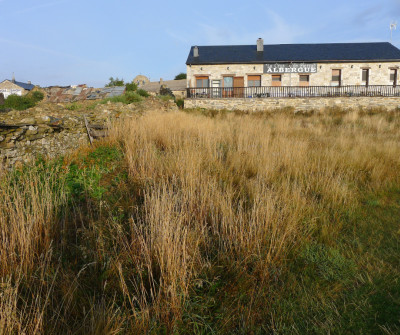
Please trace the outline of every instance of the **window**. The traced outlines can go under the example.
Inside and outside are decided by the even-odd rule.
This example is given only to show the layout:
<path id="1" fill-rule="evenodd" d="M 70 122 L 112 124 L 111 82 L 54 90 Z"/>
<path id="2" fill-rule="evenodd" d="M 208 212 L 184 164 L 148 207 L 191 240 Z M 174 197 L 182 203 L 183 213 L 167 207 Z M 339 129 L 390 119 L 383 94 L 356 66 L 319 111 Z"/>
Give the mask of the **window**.
<path id="1" fill-rule="evenodd" d="M 207 77 L 196 77 L 196 87 L 199 88 L 204 88 L 209 87 L 209 78 Z"/>
<path id="2" fill-rule="evenodd" d="M 397 84 L 397 69 L 390 69 L 390 81 L 395 87 Z"/>
<path id="3" fill-rule="evenodd" d="M 340 86 L 341 84 L 341 70 L 339 69 L 333 69 L 332 72 L 332 82 L 331 80 L 332 86 Z"/>
<path id="4" fill-rule="evenodd" d="M 362 83 L 368 86 L 369 82 L 369 69 L 362 69 Z"/>
<path id="5" fill-rule="evenodd" d="M 272 75 L 272 86 L 281 86 L 281 80 L 282 76 L 280 75 Z"/>
<path id="6" fill-rule="evenodd" d="M 259 75 L 249 75 L 248 78 L 248 87 L 260 87 L 261 85 L 261 76 Z"/>
<path id="7" fill-rule="evenodd" d="M 233 81 L 233 76 L 225 76 L 223 82 L 223 97 L 232 97 L 233 95 L 233 85 L 234 79 Z"/>
<path id="8" fill-rule="evenodd" d="M 308 75 L 299 75 L 299 78 L 300 86 L 309 86 L 309 80 L 310 76 Z"/>
<path id="9" fill-rule="evenodd" d="M 233 77 L 224 77 L 224 87 L 227 88 L 233 87 Z"/>

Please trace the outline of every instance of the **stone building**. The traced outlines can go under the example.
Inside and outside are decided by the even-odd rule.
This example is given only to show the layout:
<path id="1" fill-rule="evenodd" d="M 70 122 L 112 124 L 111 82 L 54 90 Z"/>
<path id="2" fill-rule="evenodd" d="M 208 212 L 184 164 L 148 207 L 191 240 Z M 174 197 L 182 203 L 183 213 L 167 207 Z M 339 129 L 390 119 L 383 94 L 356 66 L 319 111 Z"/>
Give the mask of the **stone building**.
<path id="1" fill-rule="evenodd" d="M 16 81 L 14 77 L 11 81 L 7 79 L 0 83 L 0 93 L 3 93 L 5 99 L 6 98 L 12 94 L 21 96 L 26 94 L 34 88 L 35 86 L 30 83 L 32 82 L 25 83 L 17 81 Z"/>
<path id="2" fill-rule="evenodd" d="M 150 82 L 149 78 L 143 75 L 138 75 L 131 81 L 138 85 L 139 89 L 140 88 L 146 84 Z"/>
<path id="3" fill-rule="evenodd" d="M 183 98 L 187 95 L 185 95 L 186 91 L 186 79 L 180 80 L 164 80 L 160 77 L 160 81 L 154 82 L 149 82 L 140 87 L 141 88 L 145 90 L 152 95 L 156 95 L 160 94 L 160 92 L 161 88 L 165 88 L 169 89 L 176 98 Z"/>
<path id="4" fill-rule="evenodd" d="M 316 96 L 350 94 L 367 94 L 371 91 L 378 92 L 382 95 L 386 92 L 395 92 L 390 88 L 397 87 L 400 62 L 400 50 L 389 43 L 343 43 L 321 44 L 292 44 L 264 45 L 263 40 L 258 38 L 256 45 L 198 46 L 191 47 L 187 61 L 187 80 L 188 96 L 192 98 L 224 98 L 235 97 L 248 98 L 252 97 L 295 96 L 299 94 L 303 96 Z M 368 91 L 360 91 L 359 87 L 368 87 Z"/>

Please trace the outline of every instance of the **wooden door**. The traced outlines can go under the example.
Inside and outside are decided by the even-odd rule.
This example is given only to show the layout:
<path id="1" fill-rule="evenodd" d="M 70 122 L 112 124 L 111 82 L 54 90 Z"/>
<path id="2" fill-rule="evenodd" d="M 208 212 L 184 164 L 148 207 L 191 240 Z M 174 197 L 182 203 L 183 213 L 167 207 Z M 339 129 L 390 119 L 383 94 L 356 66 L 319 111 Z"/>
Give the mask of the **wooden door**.
<path id="1" fill-rule="evenodd" d="M 281 75 L 272 75 L 272 86 L 280 87 L 282 82 L 281 81 Z"/>
<path id="2" fill-rule="evenodd" d="M 239 98 L 243 98 L 244 96 L 244 77 L 234 77 L 234 97 Z"/>

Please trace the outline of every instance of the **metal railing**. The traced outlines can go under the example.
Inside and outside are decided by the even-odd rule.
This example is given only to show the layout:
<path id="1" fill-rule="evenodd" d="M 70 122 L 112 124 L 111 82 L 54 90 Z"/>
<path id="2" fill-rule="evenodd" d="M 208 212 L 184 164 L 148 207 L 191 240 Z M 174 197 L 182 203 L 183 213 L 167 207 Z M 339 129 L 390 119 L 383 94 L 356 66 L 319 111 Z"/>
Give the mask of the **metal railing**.
<path id="1" fill-rule="evenodd" d="M 317 97 L 364 97 L 368 96 L 375 97 L 393 97 L 400 96 L 400 86 L 386 85 L 371 85 L 367 86 L 355 85 L 350 85 L 346 86 L 283 86 L 279 87 L 275 86 L 245 87 L 236 87 L 222 88 L 218 87 L 196 88 L 187 88 L 187 98 L 191 98 L 195 99 L 206 98 L 212 99 L 217 98 L 266 98 Z"/>

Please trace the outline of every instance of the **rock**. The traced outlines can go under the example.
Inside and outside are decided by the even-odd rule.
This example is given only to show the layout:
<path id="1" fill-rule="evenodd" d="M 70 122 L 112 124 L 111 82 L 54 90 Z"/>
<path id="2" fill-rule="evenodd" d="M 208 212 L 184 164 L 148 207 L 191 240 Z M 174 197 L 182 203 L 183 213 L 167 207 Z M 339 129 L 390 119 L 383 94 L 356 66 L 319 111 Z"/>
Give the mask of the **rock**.
<path id="1" fill-rule="evenodd" d="M 5 139 L 5 137 L 1 136 L 0 137 L 0 142 L 3 142 Z"/>
<path id="2" fill-rule="evenodd" d="M 22 124 L 36 124 L 36 120 L 32 117 L 30 117 L 22 119 L 19 123 Z"/>
<path id="3" fill-rule="evenodd" d="M 27 137 L 31 135 L 35 135 L 39 133 L 38 132 L 33 126 L 32 128 L 34 129 L 31 129 L 27 130 L 26 135 Z"/>

